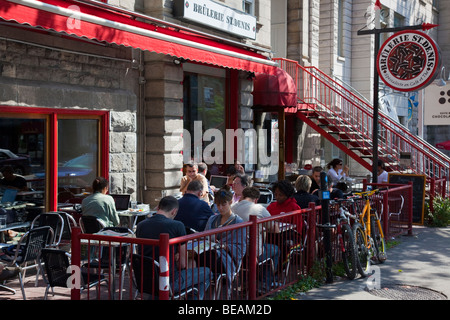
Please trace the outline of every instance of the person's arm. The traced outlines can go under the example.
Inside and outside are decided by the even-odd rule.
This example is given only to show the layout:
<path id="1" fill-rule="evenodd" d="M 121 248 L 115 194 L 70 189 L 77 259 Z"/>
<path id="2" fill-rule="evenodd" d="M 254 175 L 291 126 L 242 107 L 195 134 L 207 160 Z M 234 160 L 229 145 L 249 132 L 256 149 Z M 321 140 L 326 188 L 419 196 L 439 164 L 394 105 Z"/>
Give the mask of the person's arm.
<path id="1" fill-rule="evenodd" d="M 187 264 L 187 257 L 186 246 L 185 244 L 181 244 L 179 248 L 178 259 L 178 264 L 179 268 L 184 269 L 186 268 Z"/>
<path id="2" fill-rule="evenodd" d="M 349 166 L 347 165 L 346 164 L 343 168 L 343 176 L 345 177 L 349 177 Z"/>

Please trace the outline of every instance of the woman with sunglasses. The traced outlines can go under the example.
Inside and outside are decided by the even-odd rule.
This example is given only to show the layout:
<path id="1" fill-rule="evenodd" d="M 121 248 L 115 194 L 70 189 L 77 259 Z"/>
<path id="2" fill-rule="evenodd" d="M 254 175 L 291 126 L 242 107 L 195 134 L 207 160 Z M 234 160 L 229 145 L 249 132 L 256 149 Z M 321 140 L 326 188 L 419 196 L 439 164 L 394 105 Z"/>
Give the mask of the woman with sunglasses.
<path id="1" fill-rule="evenodd" d="M 333 186 L 336 186 L 339 181 L 343 178 L 345 179 L 349 177 L 349 168 L 347 165 L 343 166 L 343 161 L 340 159 L 336 158 L 327 164 L 328 173 L 327 174 L 328 178 Z"/>

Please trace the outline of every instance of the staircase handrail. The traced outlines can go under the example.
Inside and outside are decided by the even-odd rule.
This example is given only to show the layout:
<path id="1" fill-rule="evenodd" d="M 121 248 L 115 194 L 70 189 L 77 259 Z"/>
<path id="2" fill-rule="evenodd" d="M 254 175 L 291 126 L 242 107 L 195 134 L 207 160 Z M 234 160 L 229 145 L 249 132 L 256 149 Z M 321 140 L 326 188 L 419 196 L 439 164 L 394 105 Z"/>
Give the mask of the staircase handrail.
<path id="1" fill-rule="evenodd" d="M 316 67 L 310 66 L 306 67 L 302 66 L 296 61 L 283 58 L 274 58 L 280 62 L 280 67 L 286 70 L 292 76 L 297 85 L 298 97 L 302 96 L 300 91 L 304 89 L 299 84 L 299 70 L 314 78 L 330 90 L 338 94 L 362 112 L 368 117 L 373 119 L 373 109 L 372 105 L 353 93 Z M 443 174 L 448 176 L 448 172 L 450 168 L 450 159 L 436 148 L 424 140 L 414 135 L 405 127 L 389 118 L 388 116 L 381 112 L 380 115 L 380 123 L 386 130 L 405 142 L 405 144 L 421 153 L 426 159 L 422 159 L 424 163 L 428 159 L 434 162 L 439 168 L 438 176 L 442 176 L 442 169 L 447 172 Z M 308 97 L 316 99 L 318 97 Z M 432 164 L 428 163 L 429 167 Z M 433 168 L 433 175 L 435 173 Z"/>
<path id="2" fill-rule="evenodd" d="M 336 76 L 333 77 L 336 78 L 332 80 L 336 82 L 337 84 L 341 83 L 340 86 L 342 86 L 346 90 L 357 96 L 360 100 L 364 101 L 366 105 L 371 105 L 371 102 L 354 88 L 349 84 L 342 79 Z M 438 153 L 440 157 L 447 158 L 448 156 L 446 155 L 440 150 L 421 137 L 419 136 L 414 136 L 418 139 L 429 148 L 434 150 L 432 151 Z M 389 121 L 396 123 L 397 125 L 405 130 L 409 131 L 409 129 L 401 123 L 397 122 L 394 120 L 387 114 L 382 110 L 379 110 L 379 113 L 383 115 L 381 116 L 386 118 L 390 120 Z M 320 72 L 320 69 L 316 69 L 319 70 Z"/>
<path id="3" fill-rule="evenodd" d="M 449 162 L 450 165 L 450 159 L 438 149 L 433 146 L 425 140 L 420 137 L 413 134 L 403 125 L 393 120 L 381 110 L 379 110 L 379 115 L 382 120 L 386 121 L 390 124 L 400 128 L 403 133 L 408 136 L 413 138 L 416 142 L 420 142 L 420 144 L 426 146 L 434 152 L 438 154 L 440 158 L 443 158 L 443 162 Z M 312 69 L 323 77 L 325 77 L 331 82 L 338 85 L 345 92 L 356 98 L 364 107 L 368 107 L 369 112 L 373 112 L 373 105 L 364 98 L 357 95 L 350 91 L 344 86 L 340 84 L 322 71 L 315 67 L 312 66 L 308 67 L 304 67 L 305 68 Z M 302 67 L 302 66 L 297 63 L 299 65 L 297 66 Z"/>

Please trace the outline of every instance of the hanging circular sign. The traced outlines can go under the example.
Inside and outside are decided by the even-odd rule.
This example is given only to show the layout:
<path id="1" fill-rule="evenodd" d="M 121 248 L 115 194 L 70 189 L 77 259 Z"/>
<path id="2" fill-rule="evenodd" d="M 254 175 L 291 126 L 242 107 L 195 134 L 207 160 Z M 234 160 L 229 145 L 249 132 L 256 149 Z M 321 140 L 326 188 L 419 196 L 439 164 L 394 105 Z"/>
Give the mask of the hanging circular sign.
<path id="1" fill-rule="evenodd" d="M 394 90 L 403 91 L 414 91 L 423 88 L 432 82 L 436 76 L 441 61 L 439 48 L 432 38 L 422 32 L 413 30 L 406 30 L 394 34 L 384 42 L 379 51 L 377 59 L 377 67 L 378 73 L 383 82 Z"/>

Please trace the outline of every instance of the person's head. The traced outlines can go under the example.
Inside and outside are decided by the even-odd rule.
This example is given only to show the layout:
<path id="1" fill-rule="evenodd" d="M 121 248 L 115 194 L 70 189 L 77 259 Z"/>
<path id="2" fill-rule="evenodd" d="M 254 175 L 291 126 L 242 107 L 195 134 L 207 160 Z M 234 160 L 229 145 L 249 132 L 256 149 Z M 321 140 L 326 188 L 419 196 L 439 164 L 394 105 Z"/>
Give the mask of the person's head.
<path id="1" fill-rule="evenodd" d="M 323 169 L 321 166 L 315 166 L 314 168 L 313 166 L 311 178 L 315 180 L 317 184 L 321 185 L 320 184 L 320 176 Z"/>
<path id="2" fill-rule="evenodd" d="M 282 203 L 293 196 L 295 192 L 295 190 L 290 181 L 286 180 L 282 180 L 277 182 L 276 182 L 273 187 L 273 192 L 277 202 Z"/>
<path id="3" fill-rule="evenodd" d="M 197 166 L 198 168 L 198 173 L 206 176 L 207 170 L 207 165 L 205 163 L 201 162 L 200 163 L 199 162 Z"/>
<path id="4" fill-rule="evenodd" d="M 251 179 L 248 175 L 236 174 L 233 180 L 233 190 L 235 193 L 236 194 L 240 196 L 242 193 L 243 189 L 251 185 Z"/>
<path id="5" fill-rule="evenodd" d="M 306 175 L 301 175 L 296 179 L 295 186 L 296 190 L 298 191 L 302 191 L 309 192 L 309 191 L 311 187 L 312 181 L 310 177 Z"/>
<path id="6" fill-rule="evenodd" d="M 108 180 L 107 180 L 103 177 L 96 177 L 93 182 L 92 184 L 92 188 L 94 193 L 96 192 L 107 193 L 109 185 Z"/>
<path id="7" fill-rule="evenodd" d="M 229 165 L 226 170 L 226 174 L 230 180 L 230 177 L 232 180 L 236 174 L 237 173 L 236 168 L 234 165 Z"/>
<path id="8" fill-rule="evenodd" d="M 343 161 L 341 159 L 335 158 L 327 164 L 327 168 L 330 169 L 332 168 L 336 170 L 342 169 L 343 163 Z"/>
<path id="9" fill-rule="evenodd" d="M 191 163 L 187 163 L 186 166 L 186 174 L 189 178 L 194 179 L 195 179 L 198 173 L 198 168 L 197 164 Z"/>
<path id="10" fill-rule="evenodd" d="M 229 186 L 224 186 L 217 191 L 214 196 L 214 201 L 221 215 L 229 212 L 230 210 L 231 212 L 231 207 L 233 196 Z"/>
<path id="11" fill-rule="evenodd" d="M 186 193 L 191 194 L 193 194 L 200 198 L 203 192 L 203 184 L 198 180 L 192 180 L 188 185 L 186 191 Z"/>
<path id="12" fill-rule="evenodd" d="M 175 197 L 171 196 L 164 196 L 160 201 L 157 208 L 157 213 L 166 216 L 167 218 L 174 219 L 178 211 L 179 205 L 178 201 Z"/>
<path id="13" fill-rule="evenodd" d="M 377 167 L 378 165 L 378 172 L 381 172 L 385 170 L 385 165 L 383 161 L 382 160 L 378 160 Z"/>
<path id="14" fill-rule="evenodd" d="M 5 179 L 7 180 L 11 180 L 14 179 L 14 171 L 12 167 L 13 166 L 5 166 L 1 168 L 0 171 Z"/>
<path id="15" fill-rule="evenodd" d="M 254 202 L 256 203 L 260 197 L 260 192 L 258 188 L 254 187 L 247 187 L 243 189 L 242 194 L 243 199 Z"/>

